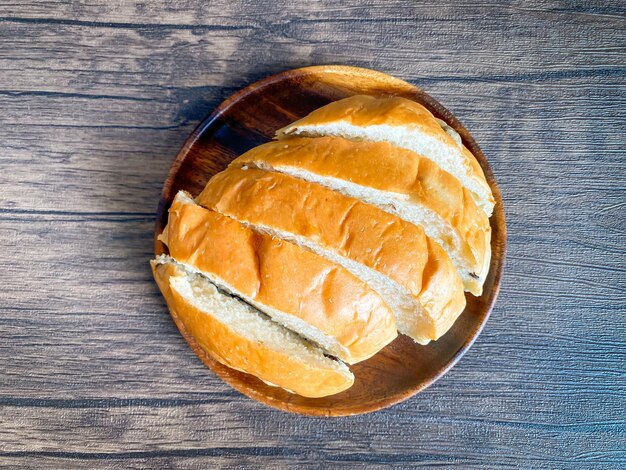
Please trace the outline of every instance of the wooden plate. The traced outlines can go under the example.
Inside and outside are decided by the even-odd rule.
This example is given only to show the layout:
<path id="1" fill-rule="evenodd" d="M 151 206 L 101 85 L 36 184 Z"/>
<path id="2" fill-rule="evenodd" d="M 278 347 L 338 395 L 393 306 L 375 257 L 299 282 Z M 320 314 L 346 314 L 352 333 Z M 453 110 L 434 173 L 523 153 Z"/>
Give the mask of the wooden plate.
<path id="1" fill-rule="evenodd" d="M 427 346 L 420 346 L 407 337 L 401 336 L 373 358 L 351 367 L 355 377 L 355 384 L 346 391 L 333 396 L 315 399 L 301 397 L 268 385 L 254 377 L 225 367 L 203 352 L 178 319 L 174 319 L 181 333 L 201 360 L 227 383 L 246 395 L 275 408 L 308 415 L 337 416 L 360 414 L 382 409 L 406 399 L 426 388 L 453 366 L 474 341 L 488 318 L 498 292 L 504 261 L 506 241 L 505 218 L 500 194 L 487 160 L 469 133 L 448 110 L 421 90 L 406 82 L 382 73 L 366 69 L 341 66 L 321 66 L 290 70 L 257 82 L 231 96 L 200 124 L 186 141 L 173 164 L 165 184 L 158 210 L 155 231 L 155 254 L 167 253 L 167 249 L 156 237 L 166 225 L 167 211 L 176 192 L 183 189 L 196 196 L 212 176 L 225 168 L 231 160 L 251 148 L 272 139 L 276 130 L 328 103 L 354 94 L 394 94 L 414 100 L 425 106 L 437 117 L 444 120 L 461 135 L 464 143 L 478 159 L 492 188 L 497 203 L 491 220 L 492 230 L 492 255 L 490 273 L 485 283 L 483 296 L 477 298 L 467 293 L 467 307 L 450 331 L 439 340 Z"/>

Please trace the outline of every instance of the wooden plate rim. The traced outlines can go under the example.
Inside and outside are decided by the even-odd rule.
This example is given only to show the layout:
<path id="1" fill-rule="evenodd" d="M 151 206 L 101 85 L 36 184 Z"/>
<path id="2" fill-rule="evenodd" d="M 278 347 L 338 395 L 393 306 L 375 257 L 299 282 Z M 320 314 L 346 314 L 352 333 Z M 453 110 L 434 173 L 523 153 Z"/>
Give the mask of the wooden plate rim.
<path id="1" fill-rule="evenodd" d="M 500 245 L 498 249 L 498 261 L 493 272 L 493 286 L 480 323 L 466 335 L 466 339 L 446 365 L 437 370 L 435 374 L 423 381 L 418 385 L 379 402 L 343 408 L 339 411 L 289 403 L 266 395 L 231 378 L 229 368 L 216 361 L 206 353 L 186 330 L 181 321 L 171 311 L 170 313 L 178 329 L 198 358 L 224 381 L 242 394 L 279 410 L 316 417 L 336 417 L 363 414 L 381 410 L 406 400 L 427 388 L 448 372 L 470 348 L 483 329 L 491 314 L 500 290 L 501 281 L 506 259 L 507 234 L 505 215 L 500 191 L 488 161 L 467 129 L 457 120 L 455 116 L 435 99 L 419 88 L 403 80 L 378 71 L 358 67 L 339 65 L 323 65 L 292 69 L 275 74 L 255 82 L 230 95 L 193 130 L 182 146 L 171 166 L 165 181 L 156 213 L 154 237 L 154 247 L 155 255 L 163 253 L 163 245 L 157 238 L 163 228 L 162 219 L 167 207 L 174 181 L 178 172 L 198 139 L 234 104 L 246 96 L 275 82 L 298 76 L 329 73 L 365 76 L 401 86 L 418 94 L 426 101 L 426 107 L 438 117 L 443 119 L 460 134 L 464 143 L 476 155 L 494 195 L 496 203 L 493 220 L 497 218 Z"/>

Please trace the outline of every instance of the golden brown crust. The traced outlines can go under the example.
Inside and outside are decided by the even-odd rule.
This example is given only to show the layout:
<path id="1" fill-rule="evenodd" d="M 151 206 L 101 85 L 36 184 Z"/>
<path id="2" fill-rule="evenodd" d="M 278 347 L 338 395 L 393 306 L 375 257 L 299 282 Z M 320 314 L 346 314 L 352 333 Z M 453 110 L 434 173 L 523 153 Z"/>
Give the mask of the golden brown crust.
<path id="1" fill-rule="evenodd" d="M 455 320 L 466 305 L 462 283 L 448 256 L 439 245 L 431 241 L 421 228 L 356 199 L 342 195 L 324 187 L 278 173 L 270 173 L 260 170 L 231 168 L 213 177 L 198 198 L 198 203 L 244 222 L 273 228 L 299 236 L 307 237 L 323 247 L 380 272 L 402 285 L 414 297 L 434 323 L 428 335 L 429 339 L 436 339 L 444 332 L 441 327 Z"/>
<path id="2" fill-rule="evenodd" d="M 151 262 L 153 274 L 172 314 L 184 325 L 186 332 L 191 335 L 204 351 L 221 363 L 234 369 L 254 375 L 265 381 L 306 397 L 322 397 L 338 393 L 350 387 L 355 379 L 351 374 L 330 367 L 324 368 L 318 365 L 312 365 L 293 356 L 269 347 L 268 345 L 250 340 L 216 318 L 209 312 L 203 312 L 191 304 L 175 290 L 171 288 L 170 277 L 185 275 L 175 264 L 162 264 Z"/>
<path id="3" fill-rule="evenodd" d="M 397 336 L 393 314 L 378 294 L 366 284 L 340 266 L 288 242 L 255 232 L 234 220 L 199 206 L 186 197 L 179 194 L 170 208 L 167 230 L 167 238 L 170 255 L 176 260 L 222 280 L 225 284 L 248 299 L 304 321 L 335 340 L 346 350 L 340 357 L 350 363 L 362 361 L 372 356 Z"/>
<path id="4" fill-rule="evenodd" d="M 487 216 L 477 205 L 467 189 L 463 188 L 459 181 L 430 160 L 408 150 L 383 142 L 353 142 L 339 137 L 325 137 L 315 138 L 296 137 L 285 140 L 270 142 L 251 149 L 231 163 L 231 167 L 239 167 L 247 165 L 261 166 L 268 164 L 279 171 L 283 168 L 301 169 L 323 177 L 340 179 L 358 185 L 392 193 L 425 207 L 435 213 L 453 229 L 461 241 L 461 254 L 470 271 L 478 276 L 475 282 L 477 288 L 469 288 L 473 292 L 479 294 L 489 266 L 491 228 Z"/>
<path id="5" fill-rule="evenodd" d="M 342 122 L 359 127 L 377 126 L 381 125 L 417 129 L 440 142 L 454 151 L 458 153 L 458 163 L 462 165 L 464 173 L 477 185 L 483 189 L 485 199 L 486 211 L 490 215 L 494 202 L 493 195 L 478 161 L 466 148 L 459 149 L 458 145 L 451 136 L 444 131 L 430 111 L 420 104 L 411 100 L 400 97 L 376 97 L 364 95 L 357 95 L 336 101 L 314 111 L 307 116 L 277 131 L 277 137 L 281 138 L 294 134 L 297 128 L 303 126 L 315 126 Z"/>

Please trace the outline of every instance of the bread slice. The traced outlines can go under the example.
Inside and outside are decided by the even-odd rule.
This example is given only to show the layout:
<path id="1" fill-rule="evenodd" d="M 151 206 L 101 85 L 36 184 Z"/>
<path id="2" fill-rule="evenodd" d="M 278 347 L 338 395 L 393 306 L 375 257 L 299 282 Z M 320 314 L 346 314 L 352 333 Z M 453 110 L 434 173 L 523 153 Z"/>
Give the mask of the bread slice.
<path id="1" fill-rule="evenodd" d="M 179 262 L 204 275 L 220 288 L 243 299 L 279 323 L 321 346 L 331 354 L 352 364 L 369 358 L 393 340 L 397 335 L 393 313 L 378 294 L 365 283 L 340 266 L 288 242 L 258 233 L 230 218 L 199 206 L 184 192 L 179 192 L 170 208 L 165 240 L 171 256 Z"/>
<path id="2" fill-rule="evenodd" d="M 495 204 L 493 196 L 480 165 L 472 154 L 462 145 L 460 137 L 452 128 L 442 121 L 437 119 L 423 106 L 413 101 L 399 97 L 376 97 L 361 95 L 356 95 L 329 104 L 312 112 L 307 116 L 277 131 L 278 139 L 295 135 L 312 137 L 327 136 L 339 136 L 352 140 L 387 141 L 397 146 L 411 150 L 432 160 L 458 179 L 462 185 L 471 191 L 477 203 L 487 214 L 491 215 Z"/>
<path id="3" fill-rule="evenodd" d="M 231 368 L 254 375 L 267 383 L 306 397 L 321 397 L 338 393 L 350 387 L 354 381 L 354 377 L 345 364 L 325 356 L 323 351 L 292 332 L 274 322 L 244 302 L 220 290 L 206 278 L 190 271 L 167 256 L 161 255 L 151 262 L 154 277 L 172 314 L 205 352 L 219 362 Z"/>
<path id="4" fill-rule="evenodd" d="M 341 265 L 374 288 L 394 311 L 399 331 L 424 344 L 436 339 L 446 332 L 466 306 L 462 283 L 448 256 L 439 245 L 425 235 L 423 229 L 358 200 L 317 185 L 283 174 L 259 170 L 230 168 L 212 178 L 197 199 L 199 203 L 262 231 L 300 245 Z"/>
<path id="5" fill-rule="evenodd" d="M 232 162 L 230 167 L 247 167 L 279 172 L 322 185 L 346 195 L 357 198 L 414 224 L 422 226 L 426 234 L 443 247 L 458 270 L 466 290 L 479 296 L 489 268 L 491 230 L 487 216 L 475 203 L 468 190 L 462 187 L 458 180 L 431 161 L 408 150 L 397 147 L 385 142 L 354 142 L 335 137 L 307 138 L 295 137 L 287 140 L 270 142 L 252 149 Z"/>

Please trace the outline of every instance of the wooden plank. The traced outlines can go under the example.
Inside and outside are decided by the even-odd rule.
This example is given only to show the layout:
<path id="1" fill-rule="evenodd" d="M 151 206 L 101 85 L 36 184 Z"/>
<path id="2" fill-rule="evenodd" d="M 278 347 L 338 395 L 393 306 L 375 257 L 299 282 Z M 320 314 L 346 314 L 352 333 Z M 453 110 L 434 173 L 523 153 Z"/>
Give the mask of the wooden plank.
<path id="1" fill-rule="evenodd" d="M 436 421 L 400 408 L 390 420 L 373 422 L 356 417 L 330 421 L 313 421 L 307 427 L 307 435 L 320 441 L 315 447 L 306 446 L 307 440 L 293 435 L 298 418 L 292 415 L 274 416 L 275 411 L 261 412 L 243 404 L 219 416 L 219 427 L 205 419 L 207 414 L 215 416 L 214 406 L 196 403 L 190 406 L 157 408 L 131 404 L 106 408 L 48 409 L 8 409 L 8 418 L 22 423 L 25 431 L 18 434 L 17 444 L 4 454 L 8 456 L 60 459 L 73 457 L 85 464 L 109 460 L 123 466 L 138 459 L 162 459 L 169 463 L 192 458 L 199 463 L 201 457 L 244 458 L 261 457 L 250 462 L 274 462 L 278 465 L 312 462 L 368 463 L 407 465 L 413 462 L 435 465 L 439 463 L 489 465 L 505 451 L 499 460 L 503 465 L 534 466 L 564 463 L 575 456 L 580 463 L 617 463 L 620 453 L 607 448 L 606 442 L 618 428 L 612 423 L 596 423 L 584 429 L 574 426 L 534 426 L 528 423 L 504 422 L 485 422 L 479 419 L 443 419 Z M 386 441 L 415 428 L 429 439 L 405 439 L 390 447 Z M 270 437 L 264 427 L 279 417 L 282 425 L 273 429 Z M 581 444 L 590 446 L 591 455 L 574 455 Z M 554 460 L 553 446 L 564 445 L 562 456 Z M 532 447 L 520 440 L 521 435 L 531 437 L 536 441 Z M 123 436 L 118 435 L 112 426 L 124 429 Z M 498 446 L 489 445 L 495 436 L 499 442 Z M 58 428 L 59 417 L 66 426 Z M 197 423 L 194 427 L 184 423 Z"/>
<path id="2" fill-rule="evenodd" d="M 470 0 L 451 1 L 445 0 L 437 3 L 437 9 L 428 4 L 407 2 L 400 0 L 381 1 L 375 0 L 364 5 L 356 1 L 348 1 L 335 5 L 331 4 L 321 5 L 314 0 L 305 0 L 287 8 L 279 3 L 266 3 L 261 10 L 259 5 L 221 0 L 206 3 L 201 0 L 181 0 L 165 6 L 155 2 L 143 4 L 139 2 L 121 1 L 103 3 L 91 0 L 76 4 L 69 1 L 29 0 L 24 2 L 5 0 L 0 6 L 2 17 L 37 20 L 111 23 L 125 25 L 154 25 L 164 28 L 175 26 L 191 28 L 196 25 L 228 25 L 237 27 L 246 26 L 251 19 L 266 16 L 266 22 L 272 19 L 297 18 L 315 21 L 322 19 L 365 21 L 446 19 L 450 21 L 457 17 L 466 17 L 470 20 L 484 19 L 480 12 L 490 10 L 496 18 L 536 14 L 549 15 L 572 15 L 581 19 L 592 18 L 620 19 L 625 10 L 623 4 L 617 0 L 608 0 L 599 5 L 590 2 L 586 4 L 564 4 L 556 0 L 530 0 L 521 5 L 492 2 L 475 3 Z"/>
<path id="3" fill-rule="evenodd" d="M 113 2 L 110 9 L 101 5 L 76 7 L 71 2 L 61 7 L 53 2 L 41 2 L 38 7 L 0 6 L 0 45 L 0 65 L 3 69 L 0 88 L 15 91 L 43 90 L 61 93 L 80 93 L 157 99 L 181 87 L 239 86 L 283 69 L 307 64 L 336 62 L 373 67 L 413 80 L 437 78 L 441 80 L 477 81 L 547 82 L 569 77 L 595 80 L 610 77 L 618 81 L 623 69 L 623 45 L 610 40 L 619 37 L 624 27 L 624 18 L 617 13 L 619 2 L 593 13 L 563 8 L 541 2 L 527 8 L 481 5 L 467 2 L 435 8 L 377 2 L 370 8 L 319 8 L 309 2 L 288 10 L 277 4 L 267 6 L 267 11 L 236 4 L 189 7 L 186 1 L 166 11 L 159 7 L 137 10 L 131 2 Z M 438 34 L 424 35 L 411 26 L 418 21 L 423 31 L 436 30 Z M 44 53 L 47 61 L 38 60 Z"/>

